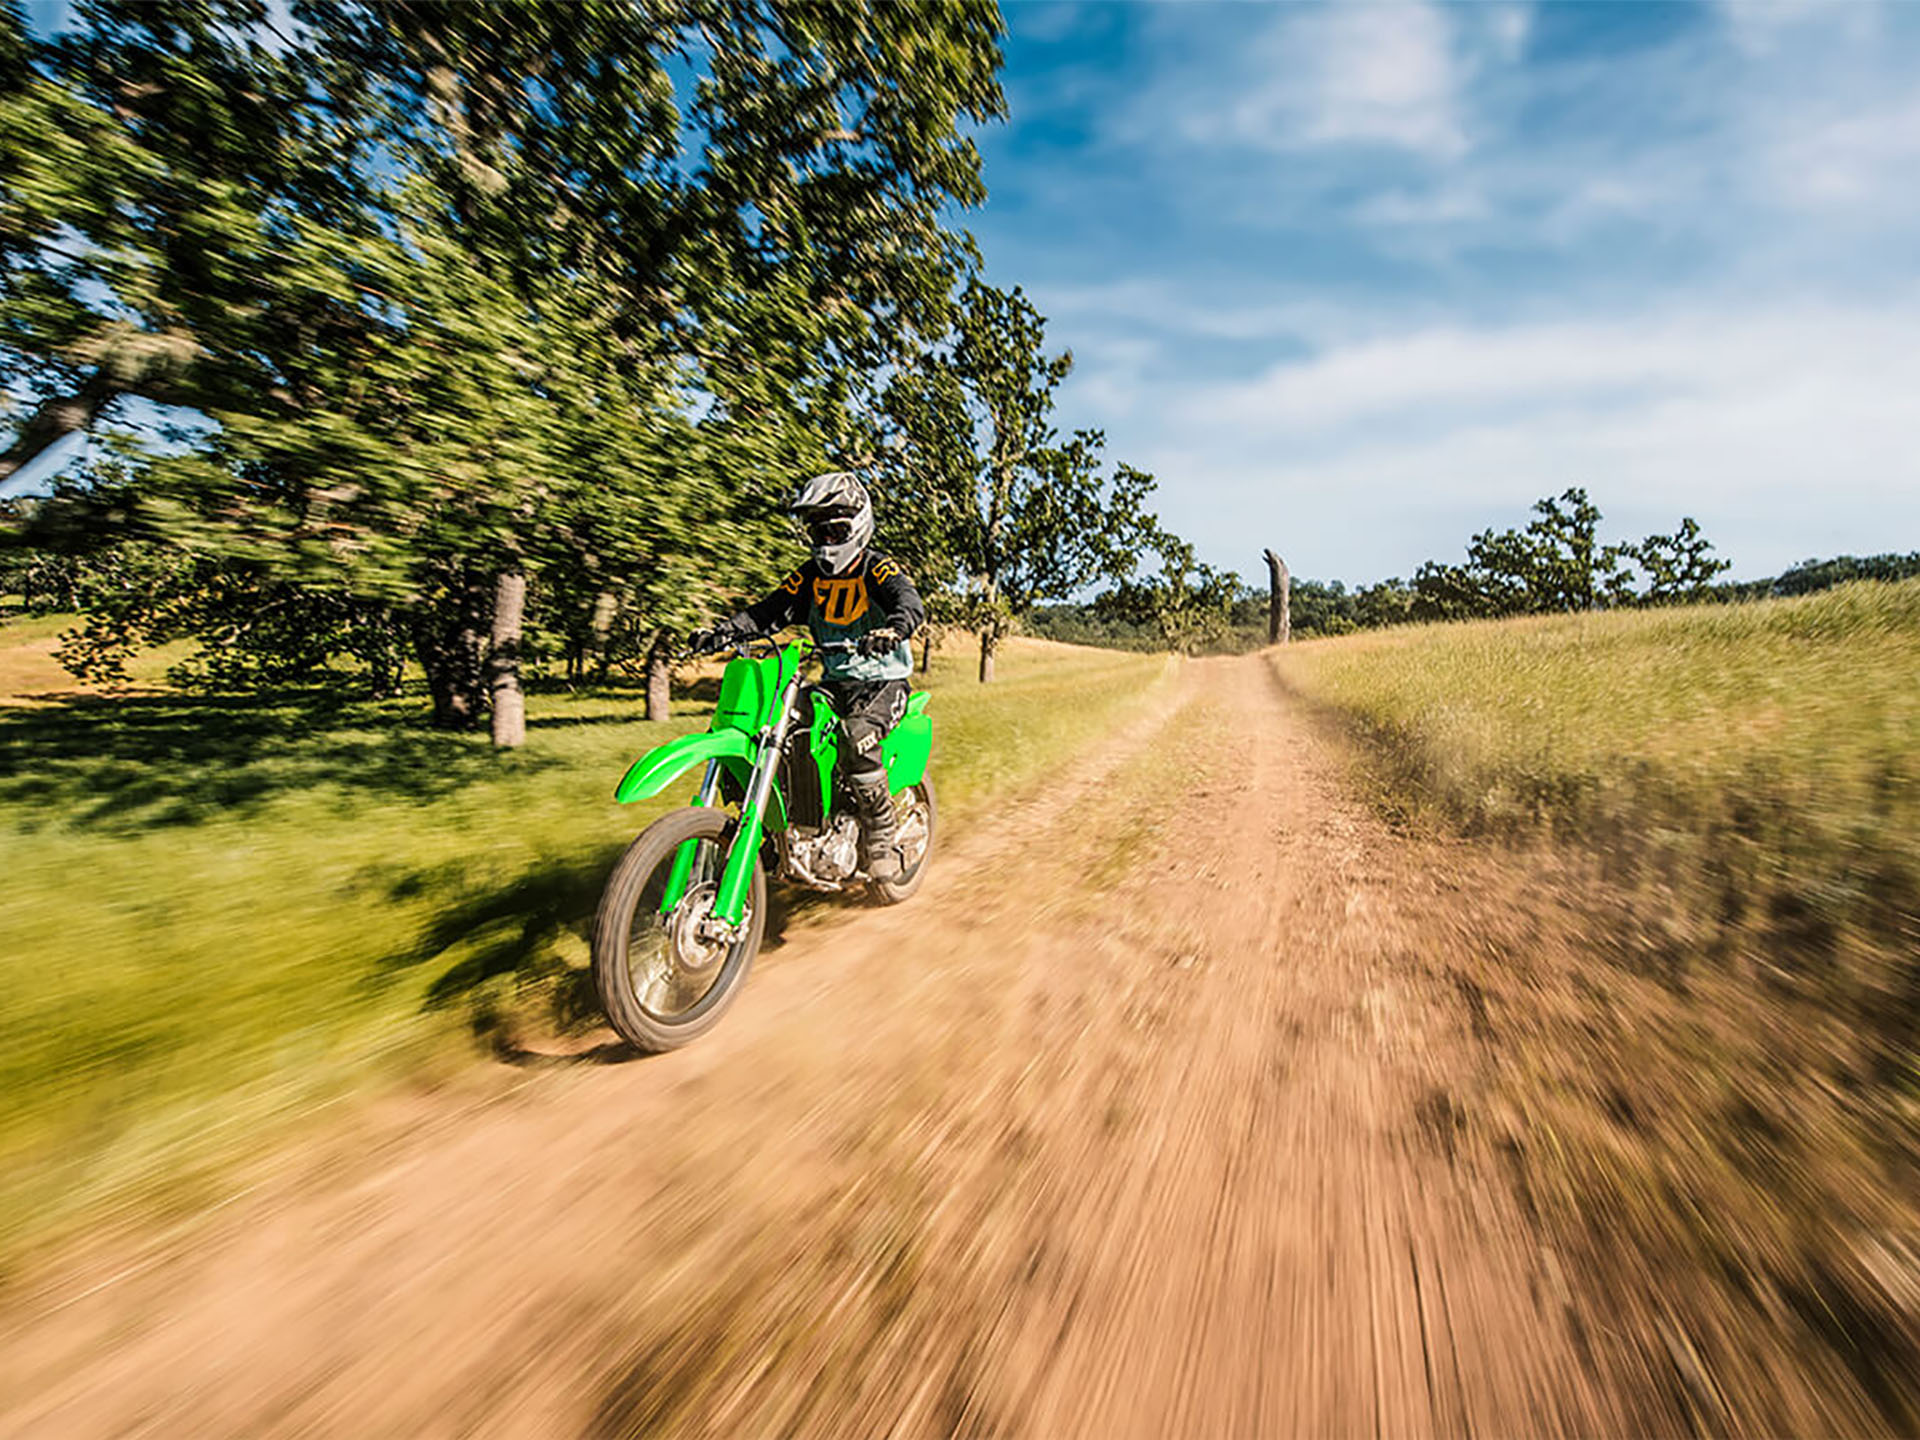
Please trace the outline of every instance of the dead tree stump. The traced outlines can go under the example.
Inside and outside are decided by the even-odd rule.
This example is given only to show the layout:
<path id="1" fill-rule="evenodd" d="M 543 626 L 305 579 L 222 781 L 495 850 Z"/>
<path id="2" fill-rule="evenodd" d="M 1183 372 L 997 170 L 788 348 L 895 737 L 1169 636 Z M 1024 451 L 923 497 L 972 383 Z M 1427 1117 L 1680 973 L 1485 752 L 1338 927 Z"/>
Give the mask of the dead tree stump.
<path id="1" fill-rule="evenodd" d="M 1290 642 L 1290 574 L 1284 561 L 1268 548 L 1263 554 L 1270 573 L 1269 644 L 1284 644 Z"/>

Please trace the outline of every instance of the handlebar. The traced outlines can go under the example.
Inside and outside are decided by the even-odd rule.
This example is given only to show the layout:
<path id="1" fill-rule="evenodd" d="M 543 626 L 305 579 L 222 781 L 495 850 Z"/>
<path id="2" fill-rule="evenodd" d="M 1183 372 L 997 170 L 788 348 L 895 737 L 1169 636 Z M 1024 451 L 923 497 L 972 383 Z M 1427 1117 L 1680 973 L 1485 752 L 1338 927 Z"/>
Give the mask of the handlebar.
<path id="1" fill-rule="evenodd" d="M 770 634 L 754 634 L 738 636 L 709 650 L 695 650 L 690 647 L 672 653 L 668 658 L 672 663 L 730 652 L 744 656 L 752 654 L 754 645 L 763 644 L 768 645 L 770 653 L 776 653 L 781 648 L 775 636 Z M 848 641 L 814 642 L 804 637 L 801 642 L 806 648 L 822 653 L 857 653 L 861 649 L 857 643 Z"/>

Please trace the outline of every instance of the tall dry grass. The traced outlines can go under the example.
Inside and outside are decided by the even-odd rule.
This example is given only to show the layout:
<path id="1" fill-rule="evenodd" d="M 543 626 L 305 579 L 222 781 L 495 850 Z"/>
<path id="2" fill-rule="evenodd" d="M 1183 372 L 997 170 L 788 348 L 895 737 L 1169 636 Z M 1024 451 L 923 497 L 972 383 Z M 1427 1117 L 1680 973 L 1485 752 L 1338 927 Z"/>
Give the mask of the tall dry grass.
<path id="1" fill-rule="evenodd" d="M 1485 1092 L 1462 1100 L 1509 1162 L 1522 1197 L 1587 1283 L 1591 1345 L 1647 1400 L 1646 1425 L 1669 1429 L 1678 1414 L 1700 1433 L 1920 1433 L 1920 582 L 1854 585 L 1808 598 L 1745 605 L 1417 628 L 1301 644 L 1272 657 L 1282 683 L 1350 728 L 1377 803 L 1405 825 L 1490 844 L 1506 900 L 1467 899 L 1486 959 L 1474 974 L 1457 976 L 1487 1053 Z"/>
<path id="2" fill-rule="evenodd" d="M 1346 717 L 1364 739 L 1383 803 L 1411 818 L 1439 821 L 1469 834 L 1566 841 L 1602 857 L 1612 878 L 1629 884 L 1655 880 L 1688 900 L 1667 917 L 1674 960 L 1697 954 L 1826 974 L 1865 1029 L 1878 1034 L 1877 1064 L 1912 1085 L 1920 994 L 1920 582 L 1852 585 L 1801 600 L 1408 629 L 1292 647 L 1274 660 L 1289 686 Z"/>

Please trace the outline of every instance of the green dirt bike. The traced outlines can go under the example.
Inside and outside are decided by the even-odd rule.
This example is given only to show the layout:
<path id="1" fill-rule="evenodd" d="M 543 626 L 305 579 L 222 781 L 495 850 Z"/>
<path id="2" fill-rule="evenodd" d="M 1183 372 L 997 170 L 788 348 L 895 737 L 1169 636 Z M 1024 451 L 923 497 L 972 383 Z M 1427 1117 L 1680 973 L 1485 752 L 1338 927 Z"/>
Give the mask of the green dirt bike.
<path id="1" fill-rule="evenodd" d="M 669 812 L 643 831 L 615 866 L 598 907 L 592 945 L 593 977 L 604 1011 L 617 1033 L 639 1050 L 656 1053 L 684 1045 L 713 1027 L 739 989 L 760 947 L 767 919 L 767 872 L 819 891 L 865 890 L 877 903 L 898 904 L 917 892 L 932 854 L 938 812 L 927 767 L 933 735 L 925 691 L 910 695 L 904 716 L 883 739 L 880 748 L 896 810 L 903 869 L 896 880 L 874 881 L 859 868 L 859 829 L 850 796 L 838 778 L 838 719 L 824 693 L 802 688 L 800 669 L 813 644 L 806 638 L 782 647 L 764 636 L 733 645 L 709 729 L 663 743 L 631 766 L 614 792 L 621 803 L 657 795 L 680 774 L 704 763 L 703 779 L 690 806 Z M 811 700 L 811 714 L 800 714 L 803 695 Z"/>

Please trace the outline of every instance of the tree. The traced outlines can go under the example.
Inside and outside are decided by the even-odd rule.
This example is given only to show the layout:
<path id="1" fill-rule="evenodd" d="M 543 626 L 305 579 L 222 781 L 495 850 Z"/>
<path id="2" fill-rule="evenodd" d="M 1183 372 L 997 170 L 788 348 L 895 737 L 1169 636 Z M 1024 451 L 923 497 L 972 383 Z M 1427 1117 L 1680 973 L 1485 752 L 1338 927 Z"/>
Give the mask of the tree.
<path id="1" fill-rule="evenodd" d="M 1483 531 L 1471 538 L 1463 566 L 1428 561 L 1416 573 L 1413 586 L 1413 617 L 1428 620 L 1487 618 L 1542 612 L 1585 610 L 1632 601 L 1631 578 L 1621 562 L 1635 554 L 1633 546 L 1600 545 L 1596 531 L 1602 516 L 1583 489 L 1574 486 L 1556 498 L 1544 498 L 1534 503 L 1535 518 L 1523 530 Z"/>
<path id="2" fill-rule="evenodd" d="M 1233 605 L 1244 589 L 1238 575 L 1197 562 L 1192 545 L 1169 532 L 1157 531 L 1150 545 L 1159 562 L 1155 573 L 1144 578 L 1122 580 L 1095 600 L 1093 610 L 1099 618 L 1152 628 L 1165 648 L 1188 656 L 1217 643 L 1231 630 Z"/>
<path id="3" fill-rule="evenodd" d="M 1044 319 L 1018 288 L 1002 292 L 973 276 L 961 293 L 951 345 L 897 378 L 889 402 L 904 428 L 921 440 L 920 459 L 929 478 L 923 514 L 944 538 L 959 571 L 966 577 L 962 614 L 980 634 L 980 681 L 992 681 L 998 644 L 1011 622 L 1043 600 L 1063 598 L 1100 578 L 1126 579 L 1156 526 L 1142 504 L 1155 485 L 1152 476 L 1123 464 L 1108 479 L 1101 471 L 1102 434 L 1085 429 L 1062 439 L 1052 421 L 1055 390 L 1072 368 L 1071 353 L 1046 354 Z"/>
<path id="4" fill-rule="evenodd" d="M 1640 598 L 1646 603 L 1655 604 L 1681 602 L 1705 598 L 1716 576 L 1730 568 L 1730 562 L 1711 555 L 1713 546 L 1705 539 L 1693 517 L 1683 517 L 1679 530 L 1672 536 L 1652 535 L 1627 551 L 1647 577 L 1647 588 Z"/>
<path id="5" fill-rule="evenodd" d="M 25 84 L 0 101 L 0 128 L 27 141 L 74 137 L 41 160 L 10 144 L 0 165 L 0 239 L 7 268 L 0 337 L 43 393 L 9 453 L 32 451 L 46 425 L 91 426 L 125 393 L 195 407 L 217 423 L 211 443 L 142 468 L 137 521 L 233 593 L 295 590 L 339 611 L 383 615 L 412 639 L 441 725 L 466 726 L 494 704 L 497 740 L 510 744 L 528 622 L 609 646 L 632 635 L 662 664 L 664 634 L 771 570 L 783 496 L 798 475 L 863 440 L 859 417 L 890 374 L 945 328 L 951 277 L 971 245 L 946 227 L 947 206 L 981 199 L 978 156 L 960 123 L 999 115 L 997 11 L 978 0 L 923 11 L 754 0 L 645 6 L 634 0 L 515 7 L 296 0 L 288 33 L 261 0 L 93 0 L 70 39 L 34 50 L 11 9 L 0 27 L 0 68 Z"/>
<path id="6" fill-rule="evenodd" d="M 1377 628 L 1406 623 L 1414 618 L 1416 595 L 1414 588 L 1396 575 L 1361 589 L 1354 596 L 1353 617 L 1356 624 L 1363 628 Z"/>
<path id="7" fill-rule="evenodd" d="M 1323 582 L 1309 579 L 1289 578 L 1290 624 L 1295 635 L 1334 635 L 1349 632 L 1357 627 L 1357 595 L 1339 581 Z M 1263 634 L 1270 622 L 1270 591 L 1249 591 L 1250 603 L 1241 624 L 1261 625 Z"/>
<path id="8" fill-rule="evenodd" d="M 1631 547 L 1598 544 L 1597 528 L 1602 516 L 1583 488 L 1572 487 L 1556 499 L 1546 497 L 1533 505 L 1537 518 L 1526 527 L 1519 577 L 1527 592 L 1527 608 L 1532 611 L 1589 610 L 1632 598 L 1622 560 L 1631 554 Z"/>
<path id="9" fill-rule="evenodd" d="M 280 381 L 270 357 L 280 336 L 351 318 L 281 304 L 286 258 L 278 243 L 285 226 L 311 222 L 346 238 L 367 232 L 358 176 L 339 162 L 337 111 L 329 92 L 311 86 L 296 56 L 271 49 L 265 0 L 80 0 L 73 27 L 46 45 L 29 41 L 14 3 L 0 10 L 0 353 L 26 412 L 0 455 L 1 481 L 63 439 L 112 417 L 129 397 L 207 411 L 265 403 Z"/>

